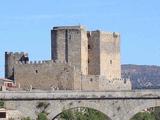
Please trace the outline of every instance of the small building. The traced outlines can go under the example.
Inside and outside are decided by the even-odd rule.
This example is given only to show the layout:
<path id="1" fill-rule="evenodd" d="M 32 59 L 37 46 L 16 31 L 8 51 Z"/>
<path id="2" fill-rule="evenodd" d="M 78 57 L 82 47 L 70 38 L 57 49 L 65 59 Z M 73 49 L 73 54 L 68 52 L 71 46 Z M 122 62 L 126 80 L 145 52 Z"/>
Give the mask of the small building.
<path id="1" fill-rule="evenodd" d="M 7 120 L 6 110 L 3 108 L 1 108 L 0 111 L 0 120 Z"/>
<path id="2" fill-rule="evenodd" d="M 13 81 L 13 80 L 6 79 L 4 78 L 0 78 L 0 87 L 2 91 L 5 90 L 9 89 L 10 88 L 15 88 L 16 86 Z"/>

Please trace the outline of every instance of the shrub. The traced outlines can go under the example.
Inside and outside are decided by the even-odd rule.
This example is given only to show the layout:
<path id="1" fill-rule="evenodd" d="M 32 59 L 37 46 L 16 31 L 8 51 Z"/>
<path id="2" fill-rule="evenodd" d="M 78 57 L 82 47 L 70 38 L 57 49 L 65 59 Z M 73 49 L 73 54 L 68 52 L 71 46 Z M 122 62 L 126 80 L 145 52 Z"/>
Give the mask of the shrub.
<path id="1" fill-rule="evenodd" d="M 8 118 L 8 120 L 14 120 L 14 118 Z"/>
<path id="2" fill-rule="evenodd" d="M 47 117 L 46 113 L 39 113 L 38 115 L 38 119 L 36 120 L 48 120 Z"/>
<path id="3" fill-rule="evenodd" d="M 25 117 L 27 118 L 23 118 L 20 120 L 31 120 L 31 118 L 29 117 Z"/>
<path id="4" fill-rule="evenodd" d="M 4 101 L 0 101 L 0 108 L 4 108 Z"/>

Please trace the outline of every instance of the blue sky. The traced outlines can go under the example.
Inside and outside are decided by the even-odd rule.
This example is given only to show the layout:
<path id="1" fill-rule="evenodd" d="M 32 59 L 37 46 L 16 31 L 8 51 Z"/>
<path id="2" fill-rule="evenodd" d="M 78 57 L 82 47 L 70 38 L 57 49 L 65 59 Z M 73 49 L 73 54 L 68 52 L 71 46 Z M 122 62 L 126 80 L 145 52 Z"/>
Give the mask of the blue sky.
<path id="1" fill-rule="evenodd" d="M 12 52 L 21 51 L 28 52 L 31 60 L 41 60 L 50 59 L 50 31 L 53 26 L 64 25 L 77 25 L 81 24 L 86 26 L 88 30 L 94 30 L 99 29 L 105 31 L 113 31 L 120 32 L 121 36 L 121 62 L 124 64 L 133 64 L 160 65 L 160 24 L 160 0 L 1 0 L 0 3 L 0 76 L 4 77 L 4 52 L 7 51 L 14 51 Z"/>

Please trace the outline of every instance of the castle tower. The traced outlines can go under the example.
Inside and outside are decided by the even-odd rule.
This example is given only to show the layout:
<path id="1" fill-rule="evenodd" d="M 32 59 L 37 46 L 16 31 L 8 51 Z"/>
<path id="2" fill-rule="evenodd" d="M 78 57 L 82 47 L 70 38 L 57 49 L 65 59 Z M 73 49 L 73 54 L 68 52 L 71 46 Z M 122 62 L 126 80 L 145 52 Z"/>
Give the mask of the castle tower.
<path id="1" fill-rule="evenodd" d="M 107 32 L 95 31 L 91 31 L 93 32 L 88 32 L 88 49 L 89 57 L 88 64 L 89 74 L 94 75 L 101 75 L 105 76 L 108 80 L 111 80 L 117 78 L 121 78 L 121 74 L 120 57 L 120 36 L 118 33 L 112 32 L 114 33 Z"/>
<path id="2" fill-rule="evenodd" d="M 51 29 L 51 56 L 53 60 L 64 61 L 70 64 L 71 62 L 71 65 L 76 67 L 76 69 L 80 72 L 82 72 L 82 74 L 87 75 L 88 73 L 88 45 L 87 32 L 86 32 L 84 27 L 82 26 L 61 26 L 57 27 L 54 27 L 52 31 Z"/>
<path id="3" fill-rule="evenodd" d="M 16 52 L 17 53 L 9 52 L 5 52 L 5 78 L 7 78 L 13 80 L 14 80 L 14 66 L 16 62 L 21 62 L 25 64 L 26 63 L 29 61 L 28 54 L 23 52 L 20 53 Z"/>

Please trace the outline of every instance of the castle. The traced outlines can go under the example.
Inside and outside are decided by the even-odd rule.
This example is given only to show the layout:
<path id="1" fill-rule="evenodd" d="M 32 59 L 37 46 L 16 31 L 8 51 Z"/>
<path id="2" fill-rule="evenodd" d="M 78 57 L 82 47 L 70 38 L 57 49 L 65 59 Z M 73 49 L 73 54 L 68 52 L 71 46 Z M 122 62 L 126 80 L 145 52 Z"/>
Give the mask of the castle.
<path id="1" fill-rule="evenodd" d="M 103 32 L 98 30 L 94 31 L 86 31 L 85 27 L 81 26 L 59 26 L 55 27 L 51 30 L 51 60 L 39 61 L 29 61 L 28 53 L 23 52 L 19 53 L 5 52 L 5 77 L 14 81 L 17 87 L 25 89 L 31 89 L 29 88 L 35 89 L 48 90 L 52 89 L 57 90 L 77 90 L 96 91 L 119 90 L 131 90 L 131 84 L 130 80 L 121 79 L 120 49 L 120 37 L 119 33 L 113 32 Z"/>

